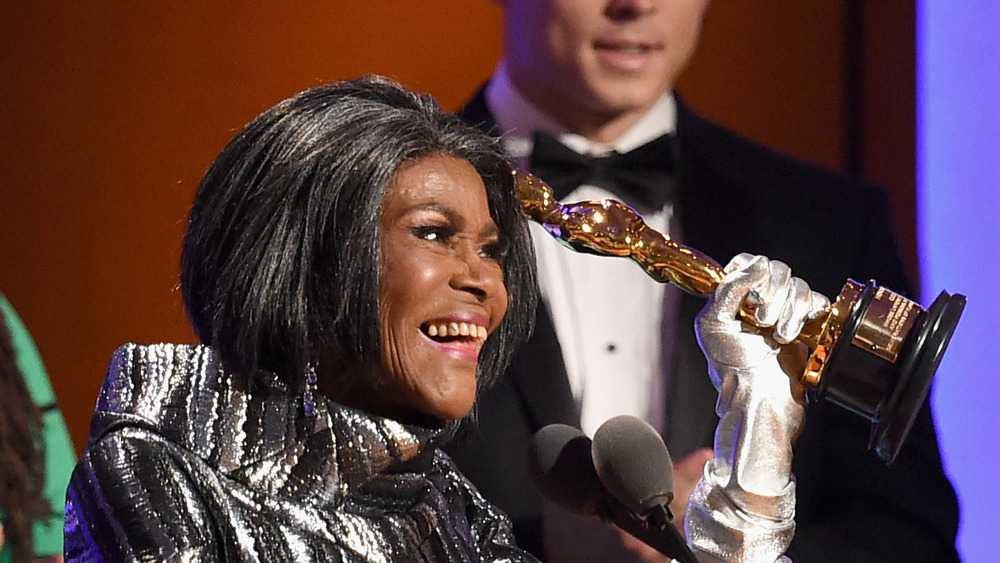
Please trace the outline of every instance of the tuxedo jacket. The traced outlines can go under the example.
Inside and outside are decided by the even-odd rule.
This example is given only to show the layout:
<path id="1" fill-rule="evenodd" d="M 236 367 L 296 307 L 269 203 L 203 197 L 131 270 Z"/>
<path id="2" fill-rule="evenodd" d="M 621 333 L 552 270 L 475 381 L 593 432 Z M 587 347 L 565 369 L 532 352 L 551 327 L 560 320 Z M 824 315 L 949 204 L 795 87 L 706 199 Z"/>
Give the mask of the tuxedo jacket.
<path id="1" fill-rule="evenodd" d="M 832 173 L 773 152 L 699 116 L 678 97 L 677 133 L 677 196 L 675 214 L 681 224 L 681 242 L 724 263 L 740 252 L 759 253 L 786 263 L 815 290 L 834 299 L 848 278 L 863 282 L 873 279 L 880 285 L 913 298 L 913 291 L 897 248 L 888 198 L 882 190 L 861 180 Z M 868 449 L 870 422 L 822 400 L 808 406 L 804 430 L 795 444 L 793 470 L 797 483 L 796 534 L 788 554 L 796 561 L 957 561 L 958 504 L 954 492 L 943 470 L 930 409 L 926 401 L 900 454 L 890 468 Z M 478 426 L 449 450 L 463 472 L 485 496 L 510 514 L 522 546 L 540 552 L 541 500 L 532 485 L 526 467 L 526 445 L 534 432 L 550 423 L 580 424 L 551 318 L 543 303 L 538 310 L 535 331 L 499 382 L 478 399 Z M 717 417 L 714 410 L 717 394 L 708 377 L 706 362 L 695 340 L 694 319 L 706 300 L 683 293 L 677 308 L 673 370 L 668 401 L 665 441 L 675 461 L 697 448 L 712 446 Z M 459 112 L 464 120 L 494 135 L 498 132 L 482 91 Z"/>

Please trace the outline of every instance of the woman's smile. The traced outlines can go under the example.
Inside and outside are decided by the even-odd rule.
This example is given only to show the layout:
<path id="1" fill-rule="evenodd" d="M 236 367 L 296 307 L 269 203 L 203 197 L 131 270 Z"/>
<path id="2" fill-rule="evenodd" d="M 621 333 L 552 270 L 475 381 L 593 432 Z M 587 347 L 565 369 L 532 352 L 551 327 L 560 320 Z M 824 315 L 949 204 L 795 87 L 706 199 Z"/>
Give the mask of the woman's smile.
<path id="1" fill-rule="evenodd" d="M 436 320 L 425 323 L 420 327 L 422 331 L 436 348 L 454 357 L 467 361 L 478 363 L 478 355 L 484 344 L 488 335 L 487 320 L 471 322 L 458 318 Z"/>

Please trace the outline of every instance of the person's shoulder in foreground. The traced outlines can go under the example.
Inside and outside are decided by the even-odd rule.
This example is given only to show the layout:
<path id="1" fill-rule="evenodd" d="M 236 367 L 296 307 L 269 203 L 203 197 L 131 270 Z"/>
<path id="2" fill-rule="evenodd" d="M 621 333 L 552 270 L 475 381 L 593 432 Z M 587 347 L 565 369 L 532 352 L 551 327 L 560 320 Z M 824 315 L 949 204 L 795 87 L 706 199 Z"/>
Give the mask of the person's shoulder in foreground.
<path id="1" fill-rule="evenodd" d="M 9 335 L 9 352 L 13 354 L 7 367 L 15 370 L 28 394 L 24 399 L 32 404 L 31 408 L 39 415 L 39 441 L 43 458 L 38 466 L 45 484 L 39 492 L 48 504 L 47 514 L 34 520 L 30 526 L 33 551 L 37 556 L 61 557 L 63 546 L 63 508 L 66 486 L 77 457 L 41 357 L 27 328 L 5 296 L 0 293 L 0 319 Z M 0 548 L 0 563 L 7 563 L 12 558 L 11 529 L 7 529 L 7 543 Z M 4 416 L 23 416 L 28 410 L 10 404 L 3 404 Z M 14 389 L 6 388 L 0 402 L 17 400 L 22 395 Z M 10 431 L 16 426 L 26 424 L 25 419 L 3 426 Z M 12 492 L 8 499 L 25 498 Z M 2 503 L 0 503 L 0 520 L 3 519 Z M 11 468 L 25 466 L 10 464 Z"/>

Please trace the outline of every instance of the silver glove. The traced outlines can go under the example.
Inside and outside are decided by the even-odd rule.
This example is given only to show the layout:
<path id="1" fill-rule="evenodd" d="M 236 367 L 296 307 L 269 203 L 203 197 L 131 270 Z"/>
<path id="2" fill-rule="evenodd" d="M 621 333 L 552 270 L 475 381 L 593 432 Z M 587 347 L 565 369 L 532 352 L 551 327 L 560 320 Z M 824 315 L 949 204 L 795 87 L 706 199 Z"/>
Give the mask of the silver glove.
<path id="1" fill-rule="evenodd" d="M 716 411 L 720 418 L 715 437 L 714 454 L 689 501 L 685 521 L 688 540 L 700 561 L 771 562 L 782 559 L 794 533 L 795 484 L 791 473 L 792 445 L 802 426 L 804 411 L 804 389 L 798 381 L 805 355 L 795 362 L 795 355 L 802 352 L 800 345 L 782 346 L 794 340 L 805 322 L 818 316 L 830 303 L 825 296 L 811 291 L 803 280 L 793 277 L 787 264 L 741 253 L 724 268 L 727 274 L 695 322 L 699 343 L 708 361 L 710 376 L 719 393 Z M 755 328 L 737 318 L 743 301 L 756 305 Z"/>

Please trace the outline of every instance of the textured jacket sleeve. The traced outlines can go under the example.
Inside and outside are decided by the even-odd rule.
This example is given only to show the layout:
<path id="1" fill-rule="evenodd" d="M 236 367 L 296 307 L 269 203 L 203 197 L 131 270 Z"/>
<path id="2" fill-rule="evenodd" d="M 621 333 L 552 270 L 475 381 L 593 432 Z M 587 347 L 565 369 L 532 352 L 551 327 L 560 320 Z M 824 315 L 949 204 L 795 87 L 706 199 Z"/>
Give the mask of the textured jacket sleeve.
<path id="1" fill-rule="evenodd" d="M 141 429 L 125 428 L 107 434 L 89 447 L 73 473 L 67 493 L 65 551 L 66 561 L 216 561 L 222 559 L 219 540 L 210 511 L 194 486 L 183 457 L 174 454 L 170 445 Z"/>
<path id="2" fill-rule="evenodd" d="M 448 462 L 447 477 L 459 491 L 458 497 L 464 499 L 465 507 L 464 513 L 469 522 L 481 561 L 486 562 L 507 563 L 505 562 L 536 563 L 537 559 L 531 554 L 516 546 L 510 519 L 500 510 L 484 498 L 468 480 L 457 469 L 447 456 L 441 456 Z"/>

